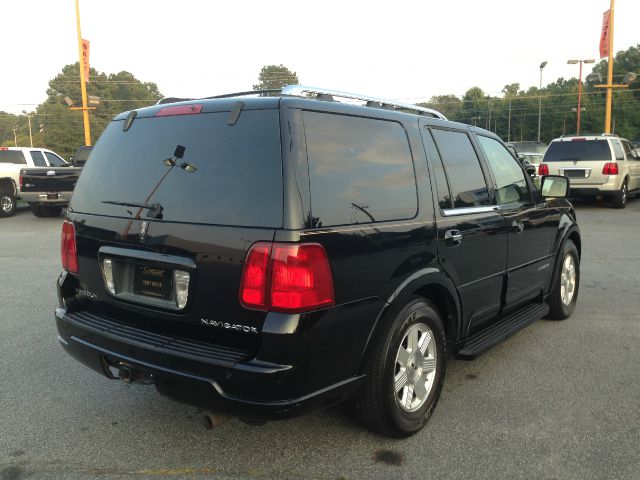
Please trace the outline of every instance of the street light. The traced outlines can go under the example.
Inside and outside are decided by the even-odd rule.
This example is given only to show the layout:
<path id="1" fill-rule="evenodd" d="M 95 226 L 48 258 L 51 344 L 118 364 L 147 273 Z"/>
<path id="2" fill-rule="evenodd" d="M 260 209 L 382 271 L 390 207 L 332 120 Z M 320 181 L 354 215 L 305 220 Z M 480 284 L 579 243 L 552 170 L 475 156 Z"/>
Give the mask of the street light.
<path id="1" fill-rule="evenodd" d="M 579 72 L 578 95 L 577 120 L 577 127 L 576 134 L 579 135 L 580 133 L 581 106 L 582 84 L 582 67 L 583 63 L 590 64 L 595 63 L 595 59 L 583 59 L 579 60 L 573 59 L 567 61 L 567 64 L 579 64 Z"/>
<path id="2" fill-rule="evenodd" d="M 541 92 L 542 86 L 542 72 L 548 62 L 547 61 L 543 61 L 539 67 L 540 73 L 539 94 L 540 92 L 539 101 L 539 111 L 538 126 L 537 141 L 540 142 L 541 138 L 541 108 L 542 96 Z"/>

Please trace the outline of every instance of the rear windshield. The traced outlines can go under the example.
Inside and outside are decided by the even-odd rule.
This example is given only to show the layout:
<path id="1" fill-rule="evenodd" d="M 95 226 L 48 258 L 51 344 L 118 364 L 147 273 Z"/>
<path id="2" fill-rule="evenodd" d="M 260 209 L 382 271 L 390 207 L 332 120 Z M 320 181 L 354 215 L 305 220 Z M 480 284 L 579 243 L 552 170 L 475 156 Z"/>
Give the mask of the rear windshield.
<path id="1" fill-rule="evenodd" d="M 607 140 L 582 140 L 580 141 L 562 141 L 552 142 L 546 152 L 544 158 L 543 162 L 566 161 L 588 161 L 592 160 L 599 161 L 609 161 L 613 158 Z"/>
<path id="2" fill-rule="evenodd" d="M 114 121 L 108 126 L 91 152 L 91 162 L 87 162 L 73 194 L 71 205 L 75 212 L 131 218 L 137 214 L 137 207 L 115 205 L 104 202 L 159 203 L 163 208 L 162 219 L 166 221 L 245 226 L 278 227 L 282 225 L 283 196 L 282 189 L 282 168 L 278 109 L 243 111 L 235 125 L 228 125 L 229 112 L 224 112 L 135 119 L 128 131 L 123 132 L 123 121 Z M 183 157 L 171 160 L 178 146 L 184 147 Z M 149 210 L 145 210 L 140 217 L 145 218 Z"/>
<path id="3" fill-rule="evenodd" d="M 23 154 L 22 151 L 16 150 L 0 150 L 0 163 L 23 164 L 27 163 Z"/>

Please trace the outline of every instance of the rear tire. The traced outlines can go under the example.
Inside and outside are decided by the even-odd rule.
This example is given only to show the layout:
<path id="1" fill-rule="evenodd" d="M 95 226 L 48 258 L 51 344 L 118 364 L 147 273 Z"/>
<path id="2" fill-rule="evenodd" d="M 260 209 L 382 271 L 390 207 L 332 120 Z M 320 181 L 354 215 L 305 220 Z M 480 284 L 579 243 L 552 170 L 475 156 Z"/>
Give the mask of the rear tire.
<path id="1" fill-rule="evenodd" d="M 62 206 L 54 205 L 44 205 L 41 207 L 43 214 L 44 217 L 49 217 L 54 218 L 60 216 L 61 212 L 62 212 L 63 208 Z"/>
<path id="2" fill-rule="evenodd" d="M 367 428 L 381 435 L 397 438 L 407 437 L 422 429 L 433 413 L 441 393 L 446 365 L 446 349 L 445 332 L 442 320 L 434 305 L 421 297 L 414 297 L 399 310 L 391 311 L 381 319 L 380 333 L 373 338 L 365 363 L 366 382 L 351 401 L 354 414 Z"/>
<path id="3" fill-rule="evenodd" d="M 563 320 L 569 317 L 574 311 L 578 296 L 580 276 L 580 260 L 578 251 L 573 241 L 567 240 L 564 244 L 560 256 L 560 264 L 554 281 L 551 294 L 547 302 L 550 308 L 547 318 L 555 320 Z"/>
<path id="4" fill-rule="evenodd" d="M 15 195 L 11 192 L 0 192 L 0 217 L 10 217 L 16 214 L 17 202 Z"/>
<path id="5" fill-rule="evenodd" d="M 628 180 L 625 179 L 621 188 L 619 192 L 614 196 L 613 200 L 613 204 L 614 208 L 623 209 L 626 205 L 628 197 Z"/>
<path id="6" fill-rule="evenodd" d="M 31 210 L 34 216 L 39 217 L 39 218 L 44 217 L 44 212 L 43 214 L 42 206 L 38 204 L 31 204 Z"/>
<path id="7" fill-rule="evenodd" d="M 32 204 L 31 207 L 32 212 L 35 216 L 40 218 L 44 217 L 51 218 L 57 217 L 61 214 L 63 207 L 56 205 L 52 205 Z"/>

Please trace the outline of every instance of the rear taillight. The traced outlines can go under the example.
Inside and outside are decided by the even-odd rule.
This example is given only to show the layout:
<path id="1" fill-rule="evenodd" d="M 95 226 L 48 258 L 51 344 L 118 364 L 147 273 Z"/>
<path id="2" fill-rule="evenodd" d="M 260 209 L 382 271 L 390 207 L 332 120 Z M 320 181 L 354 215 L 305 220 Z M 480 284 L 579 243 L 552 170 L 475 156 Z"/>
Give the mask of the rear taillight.
<path id="1" fill-rule="evenodd" d="M 259 242 L 253 245 L 248 253 L 243 272 L 240 290 L 240 302 L 246 308 L 294 313 L 302 313 L 335 304 L 333 280 L 326 251 L 320 244 L 295 244 Z"/>
<path id="2" fill-rule="evenodd" d="M 538 173 L 540 176 L 544 176 L 549 175 L 549 170 L 548 165 L 541 163 L 538 168 Z"/>
<path id="3" fill-rule="evenodd" d="M 61 250 L 62 268 L 72 273 L 78 273 L 78 261 L 76 243 L 74 224 L 69 221 L 65 220 L 62 227 Z"/>
<path id="4" fill-rule="evenodd" d="M 20 172 L 19 177 L 19 185 L 20 189 L 23 189 L 23 176 L 22 172 Z"/>
<path id="5" fill-rule="evenodd" d="M 604 165 L 602 173 L 604 175 L 618 175 L 619 172 L 617 163 L 609 162 Z"/>

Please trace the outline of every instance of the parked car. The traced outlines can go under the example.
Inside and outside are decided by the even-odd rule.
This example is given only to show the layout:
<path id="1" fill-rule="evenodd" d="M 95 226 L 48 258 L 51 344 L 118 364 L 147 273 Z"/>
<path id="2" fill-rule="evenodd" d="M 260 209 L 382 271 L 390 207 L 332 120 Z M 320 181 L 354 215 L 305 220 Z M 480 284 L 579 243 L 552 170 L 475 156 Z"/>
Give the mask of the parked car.
<path id="1" fill-rule="evenodd" d="M 434 110 L 329 90 L 289 85 L 277 96 L 229 96 L 153 106 L 117 115 L 96 144 L 78 182 L 62 230 L 62 272 L 57 282 L 60 303 L 55 312 L 60 344 L 72 357 L 109 378 L 154 385 L 161 394 L 214 412 L 255 420 L 283 419 L 350 400 L 355 414 L 371 430 L 393 437 L 409 436 L 422 428 L 433 413 L 443 385 L 447 358 L 452 354 L 470 360 L 541 317 L 564 319 L 572 314 L 578 297 L 581 241 L 574 211 L 566 197 L 568 179 L 547 175 L 539 192 L 496 134 L 449 120 Z"/>
<path id="2" fill-rule="evenodd" d="M 611 198 L 614 208 L 624 208 L 630 194 L 640 193 L 640 158 L 628 140 L 609 134 L 601 135 L 569 136 L 559 138 L 552 141 L 539 168 L 539 175 L 556 174 L 564 175 L 570 178 L 571 184 L 570 195 L 578 197 L 594 196 L 602 196 Z"/>
<path id="3" fill-rule="evenodd" d="M 59 155 L 49 149 L 20 147 L 0 147 L 0 217 L 7 217 L 15 214 L 17 201 L 22 200 L 29 203 L 34 213 L 38 216 L 57 216 L 68 202 L 80 170 L 71 168 Z"/>

